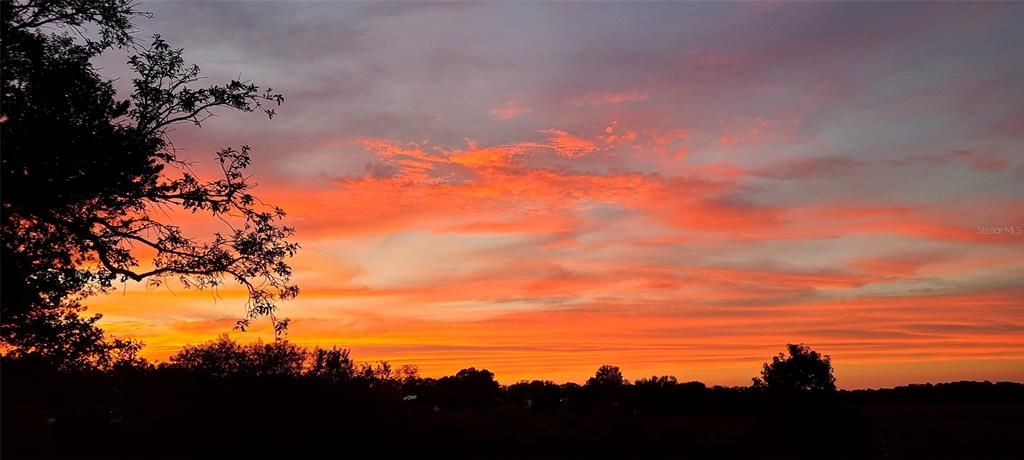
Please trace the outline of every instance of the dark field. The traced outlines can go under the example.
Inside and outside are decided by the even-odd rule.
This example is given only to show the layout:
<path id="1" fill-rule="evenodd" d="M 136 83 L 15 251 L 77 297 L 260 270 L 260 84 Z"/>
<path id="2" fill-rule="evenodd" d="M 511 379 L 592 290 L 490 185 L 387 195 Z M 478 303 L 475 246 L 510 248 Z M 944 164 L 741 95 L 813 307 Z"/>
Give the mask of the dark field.
<path id="1" fill-rule="evenodd" d="M 787 394 L 744 388 L 706 387 L 699 383 L 630 384 L 611 390 L 590 385 L 527 383 L 505 386 L 468 379 L 384 379 L 362 378 L 331 382 L 307 378 L 247 377 L 220 378 L 159 369 L 130 375 L 62 374 L 22 368 L 21 363 L 4 363 L 3 458 L 170 458 L 223 457 L 407 458 L 411 457 L 528 458 L 542 457 L 575 458 L 604 457 L 649 458 L 1019 458 L 1024 449 L 1024 386 L 1017 383 L 963 382 L 882 390 Z"/>

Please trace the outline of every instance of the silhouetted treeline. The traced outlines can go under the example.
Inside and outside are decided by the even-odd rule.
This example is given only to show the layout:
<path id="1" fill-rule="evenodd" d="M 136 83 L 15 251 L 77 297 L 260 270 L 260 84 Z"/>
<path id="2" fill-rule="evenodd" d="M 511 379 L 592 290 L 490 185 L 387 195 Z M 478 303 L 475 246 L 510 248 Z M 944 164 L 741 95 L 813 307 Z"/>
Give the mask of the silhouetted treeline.
<path id="1" fill-rule="evenodd" d="M 409 366 L 394 368 L 386 363 L 357 363 L 344 348 L 306 349 L 284 341 L 243 345 L 224 338 L 203 345 L 185 348 L 167 362 L 155 365 L 136 360 L 101 369 L 58 371 L 44 361 L 25 358 L 3 360 L 3 458 L 55 458 L 322 457 L 537 457 L 858 458 L 1013 458 L 1020 445 L 1017 434 L 1024 426 L 1024 385 L 1019 383 L 961 382 L 877 390 L 794 389 L 801 385 L 734 387 L 707 386 L 699 382 L 680 382 L 673 376 L 654 376 L 628 382 L 616 366 L 602 366 L 584 385 L 534 380 L 500 385 L 489 370 L 468 368 L 443 378 L 424 378 Z M 809 349 L 796 347 L 797 356 L 809 355 Z"/>

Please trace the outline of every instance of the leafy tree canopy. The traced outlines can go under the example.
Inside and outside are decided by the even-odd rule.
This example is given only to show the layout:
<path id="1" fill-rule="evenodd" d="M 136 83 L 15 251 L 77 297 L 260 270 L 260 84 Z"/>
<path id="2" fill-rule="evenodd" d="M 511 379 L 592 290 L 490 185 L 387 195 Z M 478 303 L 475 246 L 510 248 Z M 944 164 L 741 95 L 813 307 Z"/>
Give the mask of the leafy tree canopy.
<path id="1" fill-rule="evenodd" d="M 834 391 L 836 387 L 830 356 L 822 355 L 803 344 L 787 344 L 789 357 L 782 353 L 772 358 L 772 363 L 764 363 L 760 378 L 753 378 L 754 387 L 777 390 L 800 391 Z"/>
<path id="2" fill-rule="evenodd" d="M 200 125 L 219 108 L 274 115 L 273 107 L 283 102 L 283 96 L 240 79 L 223 85 L 201 86 L 199 67 L 186 65 L 181 52 L 156 35 L 147 47 L 136 42 L 132 20 L 143 14 L 131 0 L 2 0 L 2 63 L 0 130 L 2 206 L 2 326 L 0 332 L 6 354 L 50 354 L 59 362 L 88 362 L 104 351 L 102 332 L 94 326 L 98 316 L 83 318 L 82 298 L 109 290 L 115 282 L 140 281 L 157 284 L 173 279 L 190 288 L 209 289 L 233 281 L 248 290 L 247 310 L 237 326 L 244 329 L 254 317 L 270 317 L 280 334 L 288 322 L 275 316 L 278 302 L 298 295 L 298 288 L 290 282 L 291 270 L 286 261 L 299 247 L 289 240 L 294 230 L 282 224 L 285 211 L 259 201 L 245 172 L 251 161 L 248 146 L 224 148 L 213 155 L 220 177 L 201 178 L 191 163 L 179 157 L 168 137 L 169 129 L 180 122 Z M 135 74 L 130 95 L 121 100 L 109 79 L 101 76 L 90 61 L 104 50 L 116 47 L 132 52 L 129 64 Z M 175 211 L 206 216 L 222 228 L 210 235 L 192 235 L 166 217 Z M 152 255 L 140 261 L 140 250 Z"/>
<path id="3" fill-rule="evenodd" d="M 610 365 L 602 365 L 596 372 L 594 376 L 588 379 L 586 385 L 590 387 L 620 387 L 628 384 L 628 382 L 623 376 L 619 367 Z"/>

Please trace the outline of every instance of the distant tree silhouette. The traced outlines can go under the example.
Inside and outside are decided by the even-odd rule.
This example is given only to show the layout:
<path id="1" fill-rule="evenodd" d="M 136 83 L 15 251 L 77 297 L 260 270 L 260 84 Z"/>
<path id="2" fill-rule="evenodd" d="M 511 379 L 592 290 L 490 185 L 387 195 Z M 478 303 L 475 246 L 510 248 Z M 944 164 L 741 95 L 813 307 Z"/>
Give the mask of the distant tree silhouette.
<path id="1" fill-rule="evenodd" d="M 642 413 L 666 414 L 678 411 L 682 403 L 678 394 L 679 385 L 675 376 L 651 376 L 651 377 L 637 379 L 630 389 L 631 403 Z"/>
<path id="2" fill-rule="evenodd" d="M 288 377 L 294 378 L 302 375 L 306 367 L 308 353 L 306 349 L 285 340 L 277 340 L 265 343 L 257 339 L 256 342 L 247 346 L 249 362 L 255 376 Z"/>
<path id="3" fill-rule="evenodd" d="M 72 367 L 99 360 L 104 353 L 132 348 L 131 342 L 106 341 L 95 323 L 99 316 L 83 317 L 82 298 L 110 289 L 115 281 L 146 281 L 155 286 L 174 278 L 189 288 L 210 289 L 230 280 L 247 288 L 249 301 L 238 327 L 245 328 L 251 318 L 269 316 L 280 333 L 288 322 L 275 316 L 278 301 L 296 296 L 299 290 L 289 282 L 291 270 L 286 261 L 299 247 L 288 240 L 293 230 L 281 224 L 284 212 L 255 198 L 245 171 L 251 160 L 248 146 L 221 149 L 215 156 L 220 178 L 202 179 L 189 162 L 178 157 L 167 133 L 178 123 L 202 124 L 217 108 L 275 113 L 269 106 L 282 103 L 284 97 L 241 80 L 198 88 L 199 68 L 186 65 L 181 54 L 156 35 L 150 47 L 139 47 L 134 38 L 132 20 L 141 14 L 132 0 L 0 0 L 2 15 L 0 46 L 2 106 L 0 129 L 2 208 L 2 323 L 0 335 L 8 355 L 46 355 L 59 364 Z M 120 101 L 111 83 L 92 66 L 91 59 L 114 46 L 135 52 L 128 62 L 135 73 L 129 98 Z M 187 233 L 166 216 L 174 209 L 191 214 L 204 214 L 225 228 L 205 239 Z M 144 248 L 153 254 L 145 262 L 138 260 L 132 248 Z"/>
<path id="4" fill-rule="evenodd" d="M 493 373 L 485 369 L 478 370 L 472 367 L 458 371 L 454 376 L 444 377 L 438 380 L 436 385 L 438 397 L 442 404 L 449 407 L 467 409 L 479 410 L 487 408 L 495 404 L 496 400 L 501 395 L 501 387 L 495 379 Z"/>
<path id="5" fill-rule="evenodd" d="M 618 366 L 602 365 L 598 369 L 593 377 L 589 378 L 583 388 L 583 392 L 578 395 L 590 401 L 588 405 L 602 409 L 617 410 L 621 409 L 626 396 L 626 390 L 629 383 L 623 376 Z"/>
<path id="6" fill-rule="evenodd" d="M 373 363 L 364 363 L 358 366 L 357 374 L 363 379 L 369 381 L 391 381 L 394 377 L 394 371 L 391 365 L 388 361 L 378 361 Z"/>
<path id="7" fill-rule="evenodd" d="M 417 379 L 419 378 L 419 371 L 416 365 L 409 364 L 405 364 L 398 367 L 398 368 L 394 373 L 394 379 L 402 383 Z"/>
<path id="8" fill-rule="evenodd" d="M 332 382 L 337 382 L 350 380 L 355 377 L 356 371 L 355 364 L 350 358 L 349 350 L 336 347 L 332 347 L 327 349 L 317 347 L 310 354 L 310 363 L 306 375 Z"/>
<path id="9" fill-rule="evenodd" d="M 675 376 L 653 376 L 652 377 L 639 379 L 634 382 L 634 386 L 650 388 L 672 388 L 679 384 Z"/>
<path id="10" fill-rule="evenodd" d="M 552 412 L 560 408 L 562 402 L 563 392 L 561 386 L 551 381 L 533 380 L 535 381 L 523 381 L 510 385 L 507 389 L 508 397 L 520 404 L 525 408 L 545 412 Z"/>
<path id="11" fill-rule="evenodd" d="M 610 365 L 602 365 L 596 372 L 594 376 L 588 379 L 586 383 L 587 387 L 617 388 L 628 384 L 628 382 L 623 376 L 619 367 Z"/>
<path id="12" fill-rule="evenodd" d="M 772 358 L 772 363 L 764 363 L 760 378 L 753 378 L 753 387 L 758 388 L 765 388 L 775 390 L 818 391 L 834 391 L 836 387 L 830 357 L 826 355 L 822 355 L 803 344 L 787 344 L 788 357 L 782 353 Z"/>
<path id="13" fill-rule="evenodd" d="M 306 368 L 308 351 L 285 340 L 278 340 L 267 343 L 260 341 L 245 345 L 232 340 L 225 334 L 214 340 L 203 344 L 183 347 L 179 352 L 171 356 L 166 367 L 180 369 L 216 377 L 248 376 L 259 377 L 300 377 Z M 347 349 L 344 354 L 347 360 Z"/>
<path id="14" fill-rule="evenodd" d="M 222 335 L 218 339 L 204 344 L 191 346 L 187 345 L 169 358 L 169 367 L 183 369 L 217 377 L 223 377 L 240 374 L 247 365 L 247 357 L 242 345 L 232 340 L 227 335 Z"/>

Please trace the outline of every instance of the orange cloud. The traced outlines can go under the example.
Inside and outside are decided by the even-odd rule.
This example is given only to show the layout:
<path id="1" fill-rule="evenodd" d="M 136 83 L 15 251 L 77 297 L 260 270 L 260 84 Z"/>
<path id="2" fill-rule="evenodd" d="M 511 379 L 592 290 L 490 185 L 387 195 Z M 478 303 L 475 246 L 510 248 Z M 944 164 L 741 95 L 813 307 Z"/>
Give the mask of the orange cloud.
<path id="1" fill-rule="evenodd" d="M 627 129 L 624 130 L 618 129 L 618 121 L 614 121 L 606 127 L 603 135 L 599 137 L 600 140 L 610 147 L 622 144 L 628 144 L 634 142 L 638 136 L 635 131 Z"/>
<path id="2" fill-rule="evenodd" d="M 577 158 L 593 152 L 597 150 L 597 145 L 593 142 L 573 135 L 565 131 L 554 129 L 547 129 L 540 132 L 551 135 L 548 140 L 553 149 L 561 156 L 569 158 Z"/>
<path id="3" fill-rule="evenodd" d="M 746 384 L 761 363 L 788 342 L 806 341 L 833 355 L 839 368 L 857 369 L 852 382 L 871 382 L 878 365 L 983 359 L 1005 364 L 1024 360 L 1021 325 L 1014 312 L 1023 293 L 995 277 L 985 286 L 972 278 L 995 270 L 1007 274 L 1020 269 L 1020 237 L 978 234 L 972 222 L 1000 214 L 1012 222 L 1024 207 L 1015 201 L 978 204 L 942 203 L 933 206 L 853 203 L 774 204 L 744 199 L 749 169 L 716 162 L 680 165 L 680 175 L 553 169 L 537 165 L 542 158 L 577 157 L 614 146 L 681 148 L 689 132 L 668 132 L 661 141 L 612 124 L 591 142 L 560 130 L 547 130 L 548 142 L 523 141 L 487 146 L 472 142 L 457 148 L 382 139 L 356 140 L 386 171 L 334 178 L 329 185 L 273 184 L 261 189 L 264 198 L 289 210 L 306 250 L 294 263 L 304 295 L 283 307 L 282 315 L 293 319 L 289 338 L 302 344 L 351 346 L 357 358 L 417 364 L 426 375 L 439 376 L 469 365 L 491 368 L 503 382 L 529 377 L 581 381 L 601 363 L 613 362 L 636 374 L 665 373 L 722 384 Z M 242 311 L 243 292 L 229 286 L 217 294 L 132 288 L 90 302 L 107 316 L 103 324 L 114 335 L 135 335 L 148 343 L 147 356 L 164 359 L 183 344 L 203 341 L 227 331 Z M 957 257 L 926 251 L 836 257 L 803 267 L 780 246 L 877 236 L 950 244 L 962 251 Z M 268 325 L 260 325 L 239 339 L 269 338 Z M 1006 255 L 985 253 L 985 246 L 1006 250 Z"/>
<path id="4" fill-rule="evenodd" d="M 303 249 L 292 262 L 300 297 L 281 306 L 281 315 L 293 319 L 290 338 L 302 344 L 351 346 L 357 359 L 417 363 L 426 375 L 440 376 L 466 366 L 489 367 L 504 383 L 527 377 L 582 381 L 601 363 L 619 364 L 629 377 L 654 373 L 742 386 L 787 342 L 805 342 L 834 357 L 840 384 L 848 387 L 963 378 L 1024 380 L 1024 235 L 1002 230 L 1024 226 L 1024 162 L 1019 155 L 1024 129 L 1020 84 L 1005 72 L 1018 64 L 1020 32 L 999 8 L 974 10 L 969 22 L 954 11 L 902 12 L 959 46 L 958 52 L 909 36 L 905 20 L 870 21 L 870 33 L 850 33 L 868 13 L 811 15 L 767 7 L 716 9 L 715 16 L 734 26 L 728 36 L 693 29 L 687 21 L 661 21 L 657 33 L 626 33 L 651 22 L 667 4 L 593 22 L 609 26 L 567 35 L 555 21 L 533 21 L 512 47 L 496 15 L 460 9 L 493 33 L 462 41 L 467 30 L 450 28 L 451 15 L 415 9 L 385 18 L 389 27 L 365 27 L 344 37 L 347 46 L 313 43 L 305 37 L 336 36 L 332 19 L 306 24 L 330 33 L 296 34 L 268 21 L 273 44 L 294 53 L 255 53 L 272 60 L 267 79 L 303 80 L 278 121 L 225 119 L 204 127 L 178 126 L 173 141 L 201 173 L 220 173 L 210 154 L 224 143 L 248 141 L 254 148 L 253 176 L 259 198 L 285 208 Z M 228 284 L 216 292 L 191 292 L 169 283 L 156 289 L 128 282 L 105 296 L 87 300 L 111 333 L 143 338 L 148 356 L 166 357 L 183 344 L 201 342 L 227 331 L 244 310 L 244 291 Z M 222 229 L 223 222 L 170 210 L 168 219 L 201 237 Z M 272 337 L 263 320 L 240 340 Z M 135 252 L 148 265 L 152 253 Z"/>
<path id="5" fill-rule="evenodd" d="M 510 167 L 514 165 L 516 158 L 537 150 L 549 148 L 546 144 L 530 143 L 523 143 L 486 147 L 478 146 L 475 142 L 469 141 L 469 147 L 465 149 L 456 149 L 448 152 L 448 159 L 452 163 L 470 168 L 491 167 Z"/>

